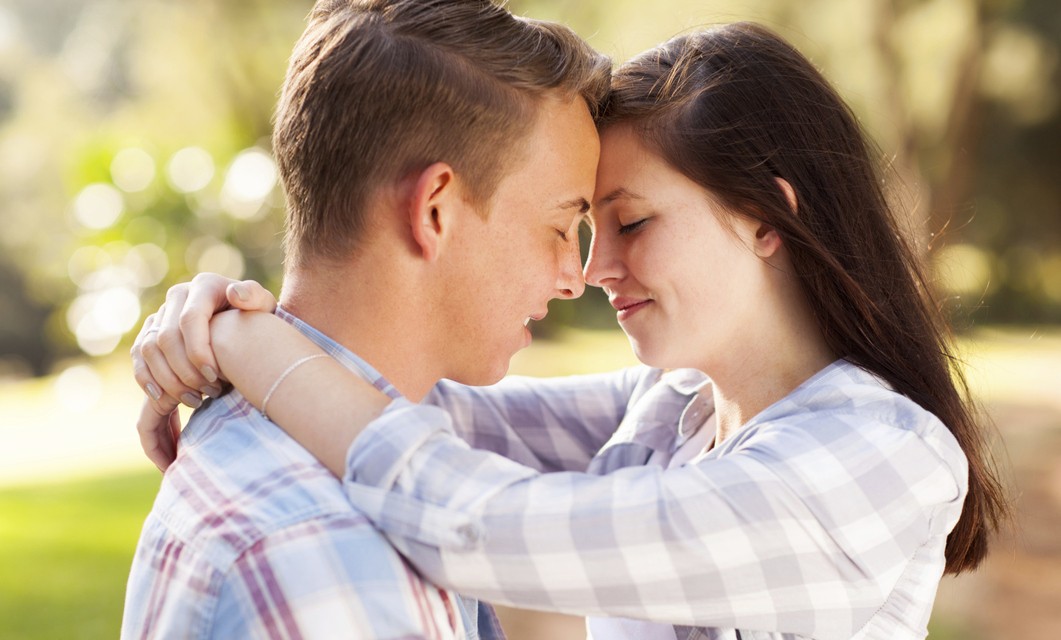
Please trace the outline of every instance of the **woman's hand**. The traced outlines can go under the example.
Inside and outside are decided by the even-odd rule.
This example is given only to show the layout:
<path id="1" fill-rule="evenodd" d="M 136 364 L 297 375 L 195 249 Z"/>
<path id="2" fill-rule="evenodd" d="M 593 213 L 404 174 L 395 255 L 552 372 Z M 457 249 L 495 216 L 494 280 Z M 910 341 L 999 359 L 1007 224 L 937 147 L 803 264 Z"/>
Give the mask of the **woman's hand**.
<path id="1" fill-rule="evenodd" d="M 294 327 L 272 313 L 251 313 L 235 310 L 217 314 L 209 324 L 217 360 L 235 388 L 252 404 L 264 412 L 268 401 L 268 417 L 317 458 L 338 477 L 342 477 L 347 449 L 365 426 L 380 415 L 391 401 L 387 395 L 328 355 Z"/>
<path id="2" fill-rule="evenodd" d="M 222 375 L 211 348 L 209 322 L 216 313 L 231 308 L 247 310 L 274 311 L 277 300 L 255 281 L 235 281 L 216 274 L 199 274 L 191 282 L 176 285 L 168 291 L 166 301 L 158 311 L 147 318 L 131 349 L 134 377 L 147 395 L 137 426 L 144 452 L 163 471 L 176 456 L 176 440 L 181 428 L 176 408 L 181 402 L 193 408 L 200 406 L 202 395 L 220 396 Z"/>

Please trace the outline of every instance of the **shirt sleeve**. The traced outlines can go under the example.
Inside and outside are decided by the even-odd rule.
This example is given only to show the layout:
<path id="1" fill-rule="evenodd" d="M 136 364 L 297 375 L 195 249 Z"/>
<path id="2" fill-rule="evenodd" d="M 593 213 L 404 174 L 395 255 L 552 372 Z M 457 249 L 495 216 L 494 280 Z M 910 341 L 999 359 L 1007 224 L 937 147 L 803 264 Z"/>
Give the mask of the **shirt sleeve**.
<path id="1" fill-rule="evenodd" d="M 657 381 L 662 372 L 646 367 L 633 367 L 609 373 L 550 378 L 511 376 L 490 387 L 471 387 L 444 380 L 425 398 L 424 403 L 438 406 L 454 417 L 452 424 L 459 436 L 475 448 L 494 452 L 539 471 L 584 470 L 593 456 L 606 442 L 622 419 L 631 398 Z"/>
<path id="2" fill-rule="evenodd" d="M 238 556 L 223 581 L 210 638 L 261 638 L 270 637 L 313 638 L 357 637 L 389 639 L 408 638 L 463 638 L 461 618 L 455 601 L 423 581 L 364 519 L 353 515 L 299 523 L 268 536 Z"/>
<path id="3" fill-rule="evenodd" d="M 765 429 L 729 455 L 673 469 L 630 467 L 602 476 L 574 473 L 541 474 L 501 457 L 472 449 L 453 436 L 448 416 L 437 409 L 398 402 L 350 448 L 345 486 L 349 496 L 429 580 L 492 602 L 583 615 L 608 615 L 700 626 L 777 630 L 826 639 L 851 637 L 882 603 L 911 557 L 930 538 L 950 531 L 932 520 L 933 509 L 963 499 L 954 477 L 916 433 L 863 419 L 834 417 L 812 429 Z"/>

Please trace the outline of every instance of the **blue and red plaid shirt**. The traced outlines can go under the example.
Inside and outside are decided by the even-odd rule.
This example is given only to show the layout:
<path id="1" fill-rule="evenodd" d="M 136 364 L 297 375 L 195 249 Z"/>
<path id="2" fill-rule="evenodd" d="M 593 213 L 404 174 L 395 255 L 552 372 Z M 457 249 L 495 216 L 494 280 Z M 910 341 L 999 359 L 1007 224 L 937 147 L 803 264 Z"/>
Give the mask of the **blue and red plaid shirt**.
<path id="1" fill-rule="evenodd" d="M 154 507 L 146 519 L 130 573 L 122 629 L 122 638 L 438 638 L 467 640 L 504 637 L 490 607 L 427 583 L 347 499 L 339 482 L 313 457 L 234 391 L 197 410 L 181 436 L 179 454 L 164 476 Z M 278 309 L 277 314 L 298 328 L 330 355 L 392 397 L 401 395 L 364 361 L 288 313 Z"/>

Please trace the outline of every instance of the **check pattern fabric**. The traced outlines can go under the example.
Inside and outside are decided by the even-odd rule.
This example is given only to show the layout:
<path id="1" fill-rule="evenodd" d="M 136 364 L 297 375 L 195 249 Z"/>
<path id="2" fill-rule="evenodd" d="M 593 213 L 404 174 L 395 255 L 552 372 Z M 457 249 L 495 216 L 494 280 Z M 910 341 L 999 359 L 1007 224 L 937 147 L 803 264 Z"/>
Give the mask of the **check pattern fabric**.
<path id="1" fill-rule="evenodd" d="M 503 637 L 491 608 L 426 582 L 390 545 L 374 526 L 346 500 L 339 482 L 305 450 L 265 418 L 239 394 L 232 391 L 196 412 L 181 436 L 178 458 L 165 473 L 154 507 L 146 520 L 130 572 L 122 628 L 122 638 L 262 638 L 485 639 Z M 395 399 L 397 391 L 365 362 L 282 309 L 277 313 L 304 333 L 331 356 Z"/>
<path id="2" fill-rule="evenodd" d="M 967 488 L 967 462 L 955 439 L 938 419 L 861 368 L 842 360 L 827 367 L 704 455 L 681 467 L 663 468 L 687 436 L 687 413 L 710 410 L 710 382 L 699 372 L 635 368 L 610 375 L 543 382 L 518 378 L 484 390 L 443 385 L 430 400 L 447 411 L 397 400 L 349 448 L 344 486 L 349 497 L 431 581 L 492 602 L 592 616 L 611 616 L 671 623 L 677 640 L 708 638 L 734 640 L 923 638 L 943 568 L 946 537 L 958 520 Z M 454 433 L 514 459 L 471 448 Z M 595 456 L 588 454 L 608 431 L 615 432 Z"/>

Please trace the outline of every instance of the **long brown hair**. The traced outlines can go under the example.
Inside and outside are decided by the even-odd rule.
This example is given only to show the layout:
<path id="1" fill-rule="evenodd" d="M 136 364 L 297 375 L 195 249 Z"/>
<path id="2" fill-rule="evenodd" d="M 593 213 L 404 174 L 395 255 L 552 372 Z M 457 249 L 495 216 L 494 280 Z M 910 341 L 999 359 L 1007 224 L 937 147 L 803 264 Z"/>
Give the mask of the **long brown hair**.
<path id="1" fill-rule="evenodd" d="M 776 34 L 754 23 L 736 23 L 675 38 L 623 65 L 613 77 L 612 92 L 602 115 L 601 125 L 632 124 L 646 142 L 679 171 L 703 186 L 729 210 L 751 216 L 778 230 L 825 339 L 833 352 L 886 380 L 895 389 L 938 417 L 953 433 L 969 461 L 968 492 L 959 521 L 946 542 L 946 572 L 955 573 L 975 568 L 987 553 L 988 539 L 1007 516 L 1007 501 L 953 347 L 950 331 L 929 290 L 921 263 L 898 226 L 884 191 L 879 156 L 845 102 L 807 59 Z M 794 216 L 775 178 L 787 180 L 797 193 L 798 211 Z"/>

